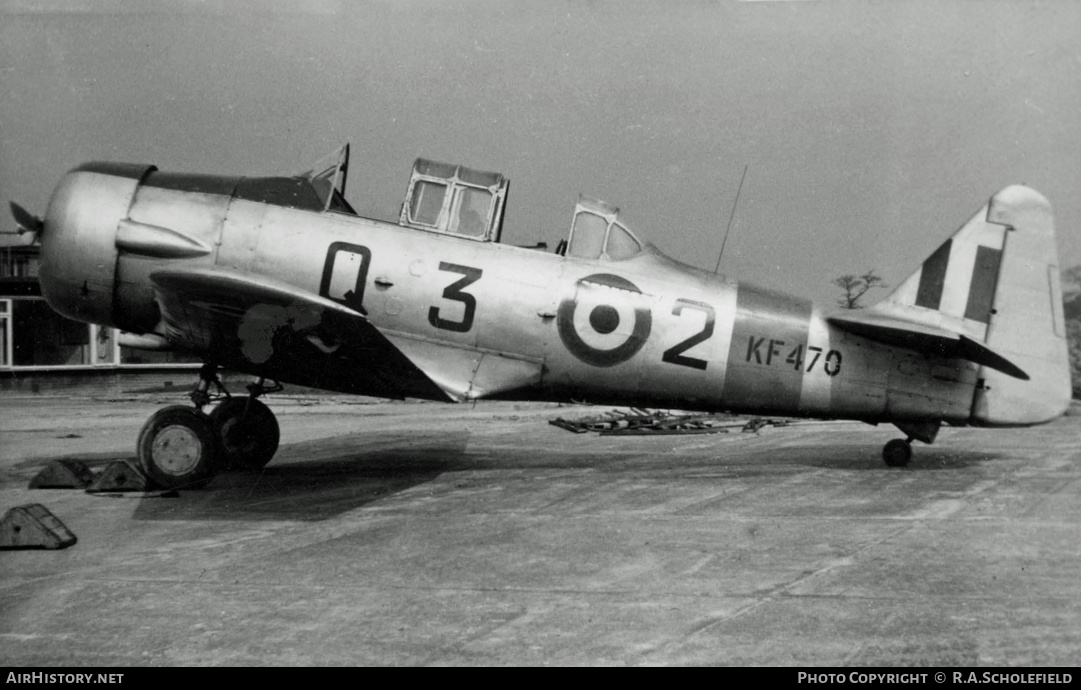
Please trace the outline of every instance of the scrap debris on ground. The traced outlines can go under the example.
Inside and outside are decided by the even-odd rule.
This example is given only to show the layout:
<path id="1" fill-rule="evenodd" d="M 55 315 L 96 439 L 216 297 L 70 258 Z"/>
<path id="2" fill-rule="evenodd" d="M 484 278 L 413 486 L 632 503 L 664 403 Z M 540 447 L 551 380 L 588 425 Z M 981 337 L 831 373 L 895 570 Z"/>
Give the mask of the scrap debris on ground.
<path id="1" fill-rule="evenodd" d="M 739 429 L 743 432 L 756 432 L 765 426 L 786 426 L 790 423 L 786 420 L 753 417 L 749 419 L 737 417 L 727 414 L 681 414 L 660 410 L 650 411 L 638 408 L 631 408 L 627 411 L 614 410 L 597 415 L 568 420 L 563 418 L 549 420 L 550 424 L 575 433 L 598 432 L 602 435 L 646 435 L 727 433 L 733 429 Z"/>

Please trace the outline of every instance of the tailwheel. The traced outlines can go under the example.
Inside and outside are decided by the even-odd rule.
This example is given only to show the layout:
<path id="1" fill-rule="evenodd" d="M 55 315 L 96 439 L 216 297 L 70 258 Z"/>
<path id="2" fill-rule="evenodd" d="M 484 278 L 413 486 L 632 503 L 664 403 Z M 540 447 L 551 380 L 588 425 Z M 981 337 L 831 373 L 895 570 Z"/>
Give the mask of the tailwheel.
<path id="1" fill-rule="evenodd" d="M 247 396 L 226 398 L 211 412 L 209 417 L 225 468 L 235 470 L 258 470 L 265 466 L 273 457 L 281 440 L 279 426 L 272 411 L 258 399 Z"/>
<path id="2" fill-rule="evenodd" d="M 140 433 L 137 446 L 138 458 L 143 469 L 149 478 L 160 487 L 170 489 L 201 486 L 213 477 L 217 469 L 217 444 L 210 418 L 200 411 L 184 406 L 170 406 L 157 411 L 147 420 Z"/>
<path id="3" fill-rule="evenodd" d="M 893 439 L 884 446 L 882 455 L 886 464 L 891 467 L 903 467 L 908 465 L 911 459 L 912 451 L 910 441 L 899 439 Z"/>

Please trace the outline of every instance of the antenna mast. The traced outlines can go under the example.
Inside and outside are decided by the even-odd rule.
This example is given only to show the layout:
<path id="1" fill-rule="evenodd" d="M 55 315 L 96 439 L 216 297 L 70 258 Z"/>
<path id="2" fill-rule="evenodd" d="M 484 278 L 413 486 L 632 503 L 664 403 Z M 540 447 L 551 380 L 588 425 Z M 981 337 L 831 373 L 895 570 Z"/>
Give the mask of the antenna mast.
<path id="1" fill-rule="evenodd" d="M 745 166 L 733 205 L 728 223 L 715 269 L 714 274 L 718 273 L 721 260 L 737 207 L 738 202 L 749 164 L 745 164 Z"/>

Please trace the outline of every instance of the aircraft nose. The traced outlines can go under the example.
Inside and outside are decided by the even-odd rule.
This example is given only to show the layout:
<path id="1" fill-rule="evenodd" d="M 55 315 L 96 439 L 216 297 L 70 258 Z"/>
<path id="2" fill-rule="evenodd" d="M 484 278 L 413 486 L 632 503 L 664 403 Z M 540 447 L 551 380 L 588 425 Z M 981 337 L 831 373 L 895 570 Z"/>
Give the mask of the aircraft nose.
<path id="1" fill-rule="evenodd" d="M 117 251 L 115 242 L 118 222 L 126 216 L 139 182 L 152 166 L 109 163 L 87 163 L 67 173 L 54 190 L 48 206 L 41 235 L 41 265 L 39 275 L 43 295 L 54 310 L 72 319 L 104 325 L 115 325 L 112 311 Z"/>

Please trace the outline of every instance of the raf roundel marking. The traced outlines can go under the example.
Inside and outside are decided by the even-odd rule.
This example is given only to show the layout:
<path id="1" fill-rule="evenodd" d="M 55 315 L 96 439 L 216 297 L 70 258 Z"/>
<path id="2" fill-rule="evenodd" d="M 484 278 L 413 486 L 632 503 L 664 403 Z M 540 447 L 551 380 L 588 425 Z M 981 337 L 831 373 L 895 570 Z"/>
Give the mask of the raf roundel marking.
<path id="1" fill-rule="evenodd" d="M 641 295 L 641 291 L 630 280 L 611 274 L 594 274 L 580 279 L 576 296 L 562 301 L 557 312 L 557 327 L 562 342 L 575 357 L 588 364 L 599 367 L 610 367 L 628 360 L 640 350 L 647 340 L 651 330 L 651 311 L 636 299 L 621 296 L 619 291 Z M 582 305 L 582 309 L 589 309 L 587 318 L 580 318 L 577 312 L 580 306 L 582 291 L 585 286 L 598 286 L 602 289 L 612 289 L 611 293 L 602 298 L 601 303 L 592 306 Z M 630 331 L 621 341 L 617 331 L 625 332 Z M 624 316 L 631 317 L 629 326 L 624 323 Z M 609 348 L 600 345 L 615 342 Z"/>
<path id="2" fill-rule="evenodd" d="M 607 305 L 598 305 L 591 311 L 589 319 L 591 325 L 598 333 L 606 335 L 615 331 L 619 324 L 619 313 L 615 308 Z"/>

